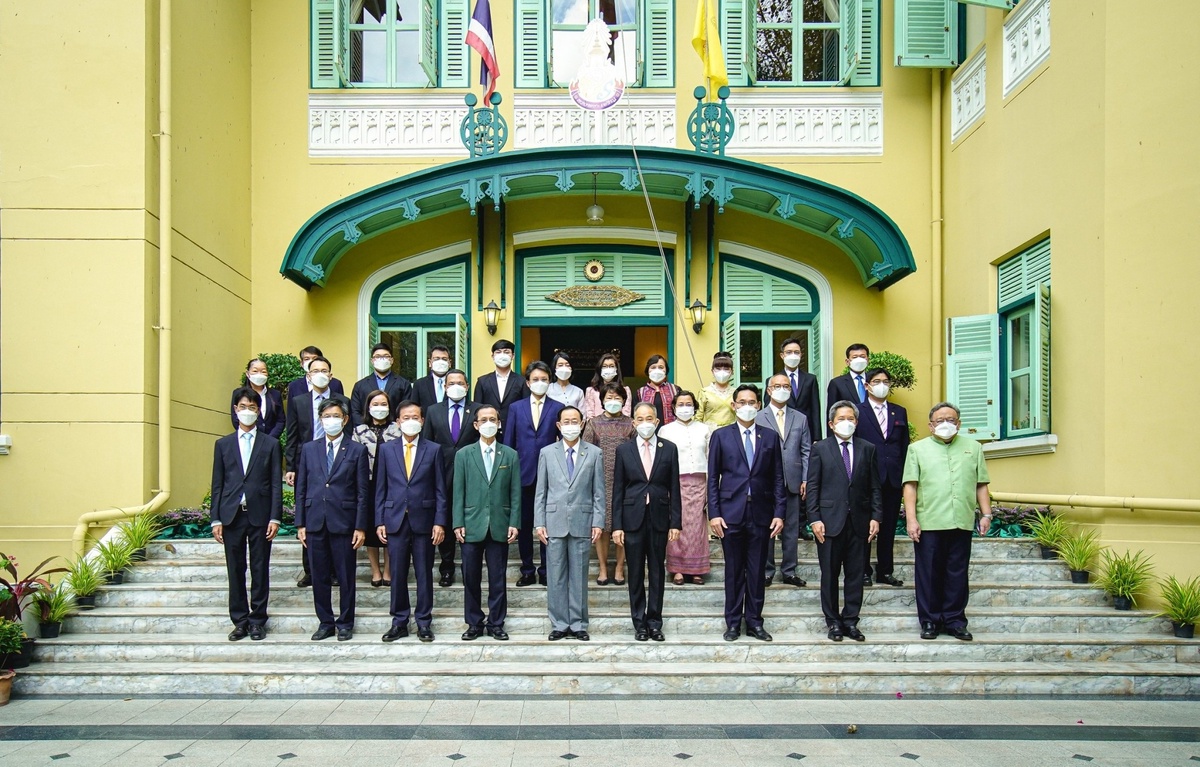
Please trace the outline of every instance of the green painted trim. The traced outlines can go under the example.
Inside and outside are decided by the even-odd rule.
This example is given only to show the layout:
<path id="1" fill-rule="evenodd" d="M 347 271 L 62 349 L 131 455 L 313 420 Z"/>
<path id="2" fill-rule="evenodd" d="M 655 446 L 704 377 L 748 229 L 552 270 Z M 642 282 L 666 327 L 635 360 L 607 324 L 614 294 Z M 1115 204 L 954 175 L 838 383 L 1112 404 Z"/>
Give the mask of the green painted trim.
<path id="1" fill-rule="evenodd" d="M 499 241 L 499 261 L 500 307 L 502 310 L 506 308 L 507 277 L 506 270 L 507 219 L 506 204 L 503 199 L 500 206 Z"/>
<path id="2" fill-rule="evenodd" d="M 693 222 L 694 198 L 690 196 L 684 203 L 685 235 L 685 302 L 692 302 L 691 277 L 694 243 Z"/>
<path id="3" fill-rule="evenodd" d="M 482 312 L 484 308 L 484 260 L 485 227 L 485 212 L 482 206 L 477 206 L 476 210 L 477 226 L 477 238 L 475 251 L 477 279 L 477 311 Z"/>
<path id="4" fill-rule="evenodd" d="M 381 325 L 400 325 L 425 328 L 434 325 L 444 325 L 452 328 L 459 315 L 449 314 L 423 315 L 380 315 L 372 314 L 372 317 Z"/>
<path id="5" fill-rule="evenodd" d="M 429 273 L 460 264 L 468 266 L 464 271 L 468 283 L 464 287 L 464 298 L 462 314 L 468 315 L 470 288 L 470 254 L 458 255 L 433 263 L 407 270 L 391 277 L 378 285 L 372 292 L 369 307 L 369 314 L 376 317 L 385 315 L 377 315 L 375 310 L 382 292 L 395 285 L 423 275 Z M 387 315 L 385 316 L 420 317 L 452 317 L 456 315 Z"/>
<path id="6" fill-rule="evenodd" d="M 790 318 L 796 316 L 815 316 L 819 314 L 821 309 L 819 292 L 813 283 L 801 276 L 746 258 L 722 253 L 720 257 L 722 265 L 727 262 L 745 268 L 773 276 L 800 286 L 809 292 L 814 308 L 814 312 L 781 314 L 771 313 L 749 314 L 745 312 L 740 313 L 744 321 L 756 322 L 761 321 L 773 322 L 780 318 Z M 721 279 L 721 307 L 725 307 L 725 280 Z M 722 311 L 721 320 L 724 321 L 731 313 Z M 768 318 L 763 320 L 753 319 L 759 317 Z"/>
<path id="7" fill-rule="evenodd" d="M 706 310 L 711 311 L 713 307 L 713 285 L 716 253 L 715 240 L 715 204 L 710 203 L 707 213 L 706 272 Z"/>

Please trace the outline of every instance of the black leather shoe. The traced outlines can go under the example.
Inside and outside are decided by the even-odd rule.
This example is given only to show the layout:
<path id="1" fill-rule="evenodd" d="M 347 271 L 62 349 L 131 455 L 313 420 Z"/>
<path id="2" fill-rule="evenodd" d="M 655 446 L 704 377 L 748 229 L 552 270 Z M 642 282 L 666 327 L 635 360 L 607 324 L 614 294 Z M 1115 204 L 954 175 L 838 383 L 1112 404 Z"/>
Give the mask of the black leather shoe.
<path id="1" fill-rule="evenodd" d="M 649 640 L 649 635 L 646 629 L 638 629 L 635 633 L 635 641 L 641 642 L 645 642 Z"/>
<path id="2" fill-rule="evenodd" d="M 535 576 L 531 574 L 527 575 L 521 575 L 516 582 L 516 587 L 524 587 L 532 585 L 536 582 Z"/>
<path id="3" fill-rule="evenodd" d="M 870 587 L 873 585 L 872 576 L 864 574 L 863 583 L 864 587 Z"/>
<path id="4" fill-rule="evenodd" d="M 558 641 L 563 639 L 568 636 L 568 632 L 556 630 L 554 630 L 549 633 L 548 638 L 549 641 Z"/>
<path id="5" fill-rule="evenodd" d="M 650 639 L 656 642 L 661 642 L 665 641 L 665 637 L 660 629 L 649 629 L 649 635 Z"/>
<path id="6" fill-rule="evenodd" d="M 348 641 L 353 638 L 353 629 L 347 628 L 343 629 L 337 629 L 337 641 L 341 642 Z"/>
<path id="7" fill-rule="evenodd" d="M 322 627 L 312 634 L 311 639 L 313 641 L 320 641 L 332 637 L 337 633 L 333 627 Z"/>
<path id="8" fill-rule="evenodd" d="M 843 632 L 840 625 L 828 626 L 827 638 L 835 642 L 839 642 L 843 641 Z"/>
<path id="9" fill-rule="evenodd" d="M 784 576 L 781 581 L 785 584 L 790 585 L 795 587 L 802 588 L 807 585 L 807 581 L 797 576 Z"/>
<path id="10" fill-rule="evenodd" d="M 741 633 L 740 631 L 740 627 L 736 626 L 729 626 L 723 635 L 723 640 L 727 642 L 737 641 Z"/>
<path id="11" fill-rule="evenodd" d="M 453 585 L 455 579 L 453 573 L 443 573 L 438 584 L 442 587 L 448 587 Z"/>
<path id="12" fill-rule="evenodd" d="M 770 577 L 765 578 L 765 582 L 763 586 L 768 587 L 772 586 L 774 579 L 773 575 Z"/>
<path id="13" fill-rule="evenodd" d="M 748 626 L 746 630 L 747 635 L 752 637 L 761 641 L 770 642 L 774 638 L 762 627 L 750 627 Z"/>
<path id="14" fill-rule="evenodd" d="M 920 638 L 924 640 L 933 640 L 937 638 L 939 633 L 936 624 L 929 622 L 924 622 L 921 627 Z"/>
<path id="15" fill-rule="evenodd" d="M 266 638 L 266 631 L 265 626 L 257 624 L 251 624 L 249 628 L 249 635 L 252 641 L 260 641 Z"/>
<path id="16" fill-rule="evenodd" d="M 573 634 L 574 638 L 580 641 L 590 641 L 590 637 L 589 633 L 585 629 L 580 631 L 575 631 Z"/>
<path id="17" fill-rule="evenodd" d="M 807 527 L 801 527 L 799 538 L 806 541 L 813 541 L 814 537 Z"/>
<path id="18" fill-rule="evenodd" d="M 340 587 L 340 582 L 338 578 L 334 576 L 331 580 L 331 585 L 334 587 Z"/>
<path id="19" fill-rule="evenodd" d="M 382 641 L 389 643 L 394 642 L 409 635 L 409 631 L 407 625 L 393 625 L 382 637 Z"/>
<path id="20" fill-rule="evenodd" d="M 228 638 L 229 641 L 238 641 L 247 637 L 248 635 L 248 631 L 246 627 L 238 625 L 229 633 Z"/>
<path id="21" fill-rule="evenodd" d="M 844 635 L 857 642 L 861 642 L 865 641 L 865 635 L 855 626 L 846 626 L 844 629 Z"/>
<path id="22" fill-rule="evenodd" d="M 890 575 L 880 575 L 876 577 L 876 583 L 885 584 L 895 587 L 903 587 L 904 582 L 889 574 Z"/>
<path id="23" fill-rule="evenodd" d="M 547 577 L 544 575 L 538 575 L 538 584 L 543 586 L 547 586 Z"/>
<path id="24" fill-rule="evenodd" d="M 426 643 L 432 642 L 434 639 L 434 635 L 430 627 L 418 627 L 417 634 L 419 641 Z"/>
<path id="25" fill-rule="evenodd" d="M 304 588 L 311 587 L 312 583 L 311 576 L 307 574 L 305 574 L 298 580 L 296 584 L 298 588 Z"/>
<path id="26" fill-rule="evenodd" d="M 487 628 L 487 635 L 499 641 L 508 641 L 510 637 L 508 633 L 502 628 Z"/>
<path id="27" fill-rule="evenodd" d="M 946 629 L 946 633 L 955 638 L 962 641 L 973 641 L 973 636 L 964 625 L 958 627 L 949 627 Z"/>

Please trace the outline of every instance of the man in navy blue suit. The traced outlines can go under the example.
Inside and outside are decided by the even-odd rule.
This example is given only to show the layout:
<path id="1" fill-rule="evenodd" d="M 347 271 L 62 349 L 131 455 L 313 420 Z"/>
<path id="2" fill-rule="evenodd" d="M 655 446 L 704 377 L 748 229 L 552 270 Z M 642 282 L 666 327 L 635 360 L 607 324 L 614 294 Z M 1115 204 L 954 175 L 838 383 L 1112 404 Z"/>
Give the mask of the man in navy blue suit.
<path id="1" fill-rule="evenodd" d="M 866 372 L 868 401 L 859 406 L 860 414 L 856 435 L 874 445 L 882 499 L 882 514 L 879 533 L 876 539 L 877 567 L 874 573 L 876 582 L 898 587 L 904 583 L 893 575 L 894 558 L 893 554 L 896 524 L 902 503 L 902 480 L 910 437 L 906 409 L 887 400 L 891 385 L 890 376 L 884 368 L 876 367 Z M 871 586 L 872 574 L 868 544 L 863 585 Z"/>
<path id="2" fill-rule="evenodd" d="M 764 642 L 773 638 L 764 628 L 762 614 L 765 592 L 765 568 L 769 544 L 783 529 L 787 500 L 781 443 L 775 432 L 755 423 L 759 407 L 758 387 L 745 383 L 735 390 L 732 405 L 737 416 L 734 423 L 714 431 L 709 441 L 708 470 L 708 504 L 711 531 L 722 541 L 725 564 L 725 642 L 738 639 L 744 620 L 747 634 Z"/>
<path id="3" fill-rule="evenodd" d="M 356 590 L 355 586 L 356 550 L 364 544 L 368 517 L 369 467 L 367 449 L 348 435 L 349 407 L 344 398 L 336 397 L 323 401 L 319 413 L 324 439 L 309 441 L 301 447 L 299 459 L 295 466 L 295 513 L 298 539 L 309 550 L 314 602 L 320 626 L 312 636 L 312 641 L 320 641 L 336 634 L 338 641 L 350 640 L 353 635 Z M 332 575 L 338 576 L 340 584 L 339 614 L 335 620 L 331 603 Z"/>
<path id="4" fill-rule="evenodd" d="M 502 443 L 517 450 L 521 469 L 522 501 L 521 525 L 518 540 L 518 546 L 521 558 L 520 576 L 515 585 L 521 587 L 532 585 L 536 582 L 546 585 L 545 544 L 541 545 L 540 565 L 535 570 L 533 559 L 534 504 L 537 481 L 537 469 L 540 451 L 555 442 L 558 434 L 556 424 L 563 404 L 546 397 L 550 381 L 550 369 L 543 361 L 534 361 L 526 368 L 526 382 L 531 395 L 511 404 L 502 436 Z"/>
<path id="5" fill-rule="evenodd" d="M 383 642 L 392 642 L 409 635 L 408 623 L 411 612 L 415 618 L 419 641 L 430 642 L 435 638 L 431 629 L 433 598 L 433 569 L 434 547 L 442 542 L 450 521 L 441 447 L 431 440 L 421 438 L 424 421 L 419 404 L 409 399 L 398 404 L 398 423 L 404 439 L 386 442 L 380 446 L 376 463 L 375 524 L 378 538 L 388 546 L 388 559 L 391 564 L 391 605 L 392 627 L 382 636 Z M 409 556 L 414 566 L 417 589 L 416 611 L 412 613 L 407 584 Z"/>
<path id="6" fill-rule="evenodd" d="M 324 357 L 320 349 L 314 346 L 307 346 L 298 353 L 305 374 L 291 381 L 288 386 L 287 397 L 289 405 L 295 398 L 312 391 L 312 385 L 308 375 L 311 361 L 319 357 Z M 342 382 L 335 377 L 331 377 L 328 387 L 330 392 L 340 396 L 344 396 L 344 388 Z"/>

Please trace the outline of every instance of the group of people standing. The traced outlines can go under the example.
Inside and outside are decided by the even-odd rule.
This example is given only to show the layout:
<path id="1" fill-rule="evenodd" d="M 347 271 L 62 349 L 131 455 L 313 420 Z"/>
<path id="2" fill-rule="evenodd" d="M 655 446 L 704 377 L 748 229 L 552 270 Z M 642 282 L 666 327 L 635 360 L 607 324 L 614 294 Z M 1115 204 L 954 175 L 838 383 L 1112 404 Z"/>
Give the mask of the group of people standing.
<path id="1" fill-rule="evenodd" d="M 893 574 L 893 537 L 902 501 L 916 552 L 917 603 L 923 638 L 947 633 L 966 640 L 966 570 L 977 502 L 988 525 L 987 475 L 978 443 L 957 436 L 958 411 L 942 402 L 929 415 L 933 437 L 910 445 L 906 412 L 888 399 L 891 381 L 885 368 L 868 369 L 869 349 L 858 343 L 847 349 L 848 372 L 829 381 L 823 440 L 817 379 L 802 369 L 802 341 L 791 337 L 780 346 L 781 369 L 764 386 L 732 385 L 733 359 L 726 351 L 713 355 L 712 382 L 694 394 L 670 382 L 668 361 L 656 354 L 645 363 L 646 384 L 634 391 L 624 383 L 618 356 L 601 355 L 586 391 L 572 384 L 572 359 L 563 352 L 514 372 L 514 344 L 503 339 L 492 345 L 493 371 L 479 378 L 469 399 L 467 377 L 440 345 L 429 352 L 429 374 L 412 383 L 395 372 L 391 347 L 379 343 L 370 351 L 374 372 L 355 383 L 349 400 L 321 350 L 307 346 L 300 354 L 306 375 L 290 383 L 286 412 L 261 360 L 251 360 L 230 405 L 235 432 L 216 441 L 211 512 L 215 538 L 226 546 L 233 640 L 266 637 L 270 546 L 281 522 L 282 484 L 294 486 L 296 527 L 304 552 L 301 587 L 311 586 L 319 625 L 312 640 L 353 637 L 358 548 L 367 547 L 373 587 L 390 587 L 392 626 L 381 638 L 388 643 L 409 636 L 411 619 L 419 641 L 431 642 L 435 563 L 442 587 L 453 585 L 459 559 L 465 592 L 463 641 L 487 636 L 506 641 L 508 555 L 514 541 L 521 555 L 516 587 L 546 585 L 551 640 L 588 640 L 588 574 L 593 547 L 600 565 L 596 586 L 627 586 L 635 640 L 662 641 L 664 583 L 701 584 L 710 572 L 710 535 L 720 540 L 725 564 L 725 641 L 745 635 L 770 642 L 763 620 L 765 592 L 779 574 L 784 585 L 807 586 L 797 570 L 799 539 L 815 539 L 821 573 L 821 602 L 830 640 L 865 639 L 857 624 L 865 585 L 903 585 Z M 481 589 L 485 561 L 489 580 L 486 613 Z M 410 565 L 415 571 L 415 605 L 407 587 Z M 871 541 L 878 547 L 874 571 L 868 558 Z M 332 586 L 339 585 L 338 611 L 332 605 Z"/>

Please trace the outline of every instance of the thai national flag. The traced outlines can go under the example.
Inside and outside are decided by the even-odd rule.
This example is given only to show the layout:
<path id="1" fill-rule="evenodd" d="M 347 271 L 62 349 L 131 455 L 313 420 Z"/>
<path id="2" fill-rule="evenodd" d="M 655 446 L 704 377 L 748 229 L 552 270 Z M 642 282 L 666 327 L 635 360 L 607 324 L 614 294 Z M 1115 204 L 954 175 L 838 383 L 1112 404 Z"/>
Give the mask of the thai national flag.
<path id="1" fill-rule="evenodd" d="M 484 107 L 489 106 L 489 101 L 496 88 L 496 81 L 500 76 L 492 34 L 492 25 L 489 0 L 477 0 L 475 8 L 464 42 L 481 56 L 482 62 L 480 84 L 487 87 L 483 102 Z"/>

